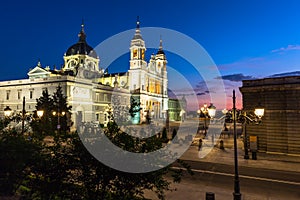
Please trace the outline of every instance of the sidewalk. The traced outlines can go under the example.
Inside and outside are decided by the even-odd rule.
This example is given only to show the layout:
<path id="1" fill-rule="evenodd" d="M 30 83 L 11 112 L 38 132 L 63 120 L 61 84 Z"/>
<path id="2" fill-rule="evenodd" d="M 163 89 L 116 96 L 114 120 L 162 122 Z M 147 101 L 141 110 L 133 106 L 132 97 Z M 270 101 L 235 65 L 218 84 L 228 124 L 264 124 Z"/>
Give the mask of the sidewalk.
<path id="1" fill-rule="evenodd" d="M 238 160 L 239 166 L 243 166 L 259 168 L 264 168 L 278 170 L 300 172 L 300 156 L 296 156 L 279 154 L 271 154 L 267 153 L 257 152 L 257 160 L 252 160 L 252 154 L 253 153 L 249 152 L 249 159 L 244 159 L 243 140 L 240 138 L 237 139 L 238 153 Z M 225 150 L 220 150 L 218 140 L 215 140 L 215 144 L 213 148 L 211 138 L 203 139 L 203 144 L 202 148 L 199 152 L 197 143 L 191 146 L 181 157 L 181 159 L 195 161 L 218 163 L 226 164 L 230 165 L 234 165 L 234 155 L 233 138 L 223 138 Z M 195 139 L 198 141 L 198 138 Z"/>

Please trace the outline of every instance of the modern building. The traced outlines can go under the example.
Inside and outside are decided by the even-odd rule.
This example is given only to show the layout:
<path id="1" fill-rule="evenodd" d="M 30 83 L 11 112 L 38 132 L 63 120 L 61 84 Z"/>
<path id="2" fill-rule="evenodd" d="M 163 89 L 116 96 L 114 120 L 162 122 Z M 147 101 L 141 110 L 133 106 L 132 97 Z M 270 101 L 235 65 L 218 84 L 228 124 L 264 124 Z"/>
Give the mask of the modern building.
<path id="1" fill-rule="evenodd" d="M 136 99 L 140 104 L 141 110 L 138 114 L 137 123 L 141 123 L 146 120 L 146 116 L 150 114 L 153 119 L 162 120 L 166 119 L 168 110 L 168 93 L 167 61 L 165 53 L 163 49 L 161 40 L 156 54 L 152 54 L 148 63 L 145 59 L 146 46 L 141 34 L 139 20 L 137 20 L 135 33 L 130 43 L 130 57 L 128 71 L 113 74 L 109 74 L 104 70 L 100 68 L 100 59 L 95 50 L 86 42 L 86 34 L 84 30 L 84 24 L 81 25 L 78 42 L 68 48 L 63 58 L 64 63 L 61 69 L 52 69 L 48 66 L 42 66 L 40 60 L 34 68 L 29 71 L 27 79 L 3 81 L 0 82 L 0 115 L 4 116 L 4 109 L 8 106 L 16 113 L 22 112 L 23 106 L 23 96 L 26 100 L 25 107 L 26 112 L 32 112 L 35 110 L 36 100 L 42 95 L 42 91 L 47 89 L 49 94 L 53 94 L 59 84 L 67 97 L 68 102 L 72 107 L 72 120 L 75 126 L 83 122 L 94 122 L 102 124 L 107 122 L 107 110 L 115 108 L 122 111 L 121 115 L 129 115 L 128 110 L 131 98 Z"/>
<path id="2" fill-rule="evenodd" d="M 300 117 L 300 76 L 291 76 L 289 77 L 269 78 L 254 80 L 245 80 L 240 90 L 242 94 L 244 111 L 245 110 L 249 112 L 259 105 L 265 108 L 265 114 L 262 119 L 262 123 L 257 125 L 255 124 L 248 124 L 246 130 L 248 135 L 257 136 L 258 151 L 261 151 L 271 153 L 294 154 L 300 155 L 300 125 L 299 121 Z"/>

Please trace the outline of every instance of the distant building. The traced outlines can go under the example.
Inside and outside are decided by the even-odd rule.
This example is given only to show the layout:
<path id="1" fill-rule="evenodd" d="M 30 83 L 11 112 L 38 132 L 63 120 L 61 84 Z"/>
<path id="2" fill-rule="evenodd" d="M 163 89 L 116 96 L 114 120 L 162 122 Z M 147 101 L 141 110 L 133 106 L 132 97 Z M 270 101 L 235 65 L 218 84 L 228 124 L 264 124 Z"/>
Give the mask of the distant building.
<path id="1" fill-rule="evenodd" d="M 169 107 L 169 111 L 168 109 L 169 115 L 169 120 L 172 121 L 180 121 L 185 119 L 186 118 L 187 106 L 187 102 L 184 96 L 183 95 L 182 99 L 172 98 L 170 98 L 168 103 Z"/>
<path id="2" fill-rule="evenodd" d="M 258 138 L 258 150 L 264 152 L 290 154 L 300 154 L 300 125 L 299 121 L 300 117 L 300 76 L 292 76 L 290 77 L 269 78 L 254 80 L 245 80 L 240 90 L 242 94 L 244 110 L 249 111 L 253 110 L 257 106 L 259 105 L 265 108 L 265 114 L 262 119 L 262 123 L 258 125 L 247 125 L 247 134 L 257 136 Z"/>
<path id="3" fill-rule="evenodd" d="M 68 99 L 68 103 L 72 106 L 72 120 L 76 126 L 83 122 L 88 122 L 107 123 L 107 110 L 116 106 L 124 113 L 130 107 L 130 98 L 135 98 L 141 104 L 141 110 L 138 115 L 138 123 L 142 123 L 150 112 L 152 118 L 157 120 L 166 119 L 168 108 L 168 94 L 167 60 L 162 45 L 162 40 L 160 40 L 159 48 L 156 54 L 153 54 L 148 62 L 145 61 L 145 55 L 146 47 L 140 31 L 140 23 L 137 19 L 136 29 L 135 33 L 130 43 L 130 65 L 128 71 L 113 74 L 109 74 L 99 67 L 100 61 L 99 57 L 92 47 L 87 44 L 86 39 L 86 34 L 84 30 L 84 24 L 81 25 L 78 42 L 68 48 L 63 58 L 64 62 L 62 69 L 51 69 L 47 66 L 43 67 L 40 62 L 32 69 L 28 73 L 28 79 L 4 81 L 0 81 L 0 115 L 4 115 L 3 109 L 8 106 L 16 113 L 22 111 L 22 98 L 26 97 L 26 104 L 25 108 L 27 112 L 31 112 L 35 111 L 36 99 L 42 95 L 42 91 L 47 89 L 49 94 L 53 94 L 59 84 Z"/>

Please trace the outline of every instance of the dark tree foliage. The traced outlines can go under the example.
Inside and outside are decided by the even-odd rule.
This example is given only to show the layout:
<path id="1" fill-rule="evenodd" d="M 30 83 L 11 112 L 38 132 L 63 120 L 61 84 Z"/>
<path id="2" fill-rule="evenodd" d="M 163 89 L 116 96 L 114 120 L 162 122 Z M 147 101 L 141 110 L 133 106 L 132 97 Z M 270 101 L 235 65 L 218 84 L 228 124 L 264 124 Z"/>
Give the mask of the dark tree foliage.
<path id="1" fill-rule="evenodd" d="M 53 120 L 57 126 L 58 123 L 60 126 L 60 130 L 65 131 L 69 130 L 71 124 L 69 120 L 70 118 L 71 112 L 70 112 L 72 107 L 68 105 L 67 100 L 67 96 L 64 96 L 63 93 L 62 88 L 59 84 L 56 91 L 53 95 L 53 111 L 57 112 L 56 113 Z M 61 114 L 64 113 L 64 115 Z"/>
<path id="2" fill-rule="evenodd" d="M 164 127 L 162 132 L 162 136 L 161 139 L 163 143 L 167 143 L 169 141 L 167 133 L 167 129 Z"/>
<path id="3" fill-rule="evenodd" d="M 70 119 L 71 117 L 71 106 L 68 105 L 67 101 L 67 97 L 63 95 L 61 86 L 58 86 L 54 94 L 50 96 L 47 89 L 44 90 L 41 97 L 37 99 L 36 110 L 34 114 L 34 119 L 31 123 L 31 126 L 34 132 L 37 136 L 44 137 L 44 136 L 54 134 L 57 129 L 58 123 L 60 126 L 60 131 L 68 131 L 71 125 Z M 42 117 L 38 119 L 37 113 L 35 113 L 39 110 L 43 110 L 44 112 Z"/>
<path id="4" fill-rule="evenodd" d="M 3 130 L 6 126 L 7 128 L 8 123 L 9 125 L 10 120 L 6 118 L 2 119 L 0 119 L 0 130 Z"/>
<path id="5" fill-rule="evenodd" d="M 2 131 L 0 137 L 0 196 L 9 196 L 16 195 L 28 190 L 28 186 L 27 177 L 30 176 L 32 168 L 39 160 L 39 156 L 40 146 L 28 139 L 28 136 L 18 134 L 14 129 L 9 131 Z"/>
<path id="6" fill-rule="evenodd" d="M 140 107 L 141 103 L 140 103 L 139 99 L 132 96 L 131 95 L 130 102 L 130 107 L 129 112 L 131 116 L 131 117 L 135 117 L 136 113 L 141 112 L 139 111 L 143 108 Z"/>
<path id="7" fill-rule="evenodd" d="M 45 133 L 45 135 L 52 133 L 53 131 L 54 133 L 55 127 L 53 120 L 52 121 L 53 116 L 52 114 L 54 106 L 53 101 L 53 100 L 49 94 L 47 89 L 46 89 L 42 92 L 42 96 L 38 99 L 37 98 L 36 110 L 42 110 L 44 111 L 43 115 L 39 120 L 37 114 L 38 113 L 34 113 L 34 118 L 38 120 L 34 121 L 33 121 L 31 125 L 35 132 L 39 133 L 42 137 Z"/>
<path id="8" fill-rule="evenodd" d="M 85 147 L 77 133 L 71 133 L 67 131 L 63 131 L 59 134 L 49 133 L 45 131 L 42 138 L 36 133 L 30 137 L 13 133 L 0 133 L 1 183 L 0 196 L 19 196 L 23 199 L 74 199 L 113 200 L 117 199 L 128 200 L 146 199 L 144 194 L 145 190 L 150 190 L 156 193 L 159 199 L 165 199 L 165 191 L 173 189 L 170 187 L 171 181 L 168 177 L 172 177 L 174 182 L 180 182 L 184 170 L 173 169 L 169 166 L 153 172 L 145 173 L 127 173 L 115 170 L 101 163 L 92 156 Z M 112 142 L 127 151 L 144 153 L 153 151 L 162 147 L 161 139 L 155 136 L 144 139 L 135 138 L 122 131 L 111 116 L 107 129 L 103 129 L 101 133 L 97 133 L 96 137 L 101 138 L 105 134 Z M 177 162 L 189 170 L 189 167 L 183 162 L 179 160 Z M 55 106 L 55 99 L 52 104 Z M 60 92 L 58 92 L 57 97 L 59 97 Z"/>

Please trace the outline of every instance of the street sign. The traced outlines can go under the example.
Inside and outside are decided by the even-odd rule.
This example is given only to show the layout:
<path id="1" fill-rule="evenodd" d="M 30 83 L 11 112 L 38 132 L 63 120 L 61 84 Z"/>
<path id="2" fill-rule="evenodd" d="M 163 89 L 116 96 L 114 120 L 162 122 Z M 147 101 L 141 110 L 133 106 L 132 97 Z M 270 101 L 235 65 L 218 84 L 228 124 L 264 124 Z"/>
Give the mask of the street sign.
<path id="1" fill-rule="evenodd" d="M 250 146 L 250 150 L 253 151 L 257 151 L 257 136 L 249 136 Z"/>

